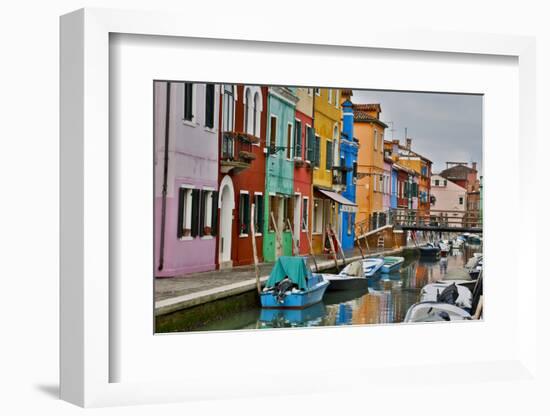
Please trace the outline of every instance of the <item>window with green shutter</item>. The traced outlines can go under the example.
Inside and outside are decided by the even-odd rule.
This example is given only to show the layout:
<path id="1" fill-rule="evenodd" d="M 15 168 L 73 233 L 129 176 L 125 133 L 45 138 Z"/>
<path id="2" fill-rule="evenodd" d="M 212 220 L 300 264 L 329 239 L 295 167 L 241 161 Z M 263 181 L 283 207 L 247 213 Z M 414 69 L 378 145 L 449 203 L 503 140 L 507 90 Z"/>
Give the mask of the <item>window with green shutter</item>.
<path id="1" fill-rule="evenodd" d="M 332 148 L 333 142 L 328 140 L 327 139 L 326 146 L 326 169 L 328 170 L 332 169 L 333 163 L 333 159 Z"/>
<path id="2" fill-rule="evenodd" d="M 295 122 L 294 137 L 295 135 L 294 144 L 294 157 L 298 157 L 298 158 L 302 157 L 302 125 L 301 121 L 296 119 Z"/>
<path id="3" fill-rule="evenodd" d="M 320 167 L 320 145 L 321 147 L 320 141 L 320 137 L 316 135 L 315 137 L 314 144 L 315 144 L 314 149 L 314 166 L 316 167 Z"/>

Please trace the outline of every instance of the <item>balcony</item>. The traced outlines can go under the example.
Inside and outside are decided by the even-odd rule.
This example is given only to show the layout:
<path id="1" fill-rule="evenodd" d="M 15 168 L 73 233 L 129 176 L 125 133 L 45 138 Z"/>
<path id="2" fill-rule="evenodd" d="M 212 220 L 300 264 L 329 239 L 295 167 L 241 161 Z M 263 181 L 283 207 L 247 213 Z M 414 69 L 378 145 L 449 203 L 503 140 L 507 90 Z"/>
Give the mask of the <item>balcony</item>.
<path id="1" fill-rule="evenodd" d="M 348 171 L 344 168 L 338 167 L 333 167 L 332 172 L 332 188 L 337 192 L 344 192 L 346 189 L 346 171 Z"/>
<path id="2" fill-rule="evenodd" d="M 224 132 L 222 136 L 221 153 L 220 157 L 221 163 L 221 173 L 228 173 L 232 170 L 234 174 L 250 167 L 252 162 L 256 157 L 253 151 L 252 145 L 260 142 L 259 138 L 249 134 L 240 132 Z"/>

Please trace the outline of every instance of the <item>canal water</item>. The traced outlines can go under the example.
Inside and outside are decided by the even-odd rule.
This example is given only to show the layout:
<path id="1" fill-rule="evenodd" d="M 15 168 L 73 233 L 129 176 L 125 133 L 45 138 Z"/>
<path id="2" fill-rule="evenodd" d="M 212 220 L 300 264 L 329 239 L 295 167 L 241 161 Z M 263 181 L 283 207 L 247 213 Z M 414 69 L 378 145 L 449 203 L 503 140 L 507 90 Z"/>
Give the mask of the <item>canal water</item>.
<path id="1" fill-rule="evenodd" d="M 426 284 L 463 272 L 465 263 L 476 252 L 482 251 L 479 246 L 465 245 L 463 249 L 453 251 L 445 258 L 434 260 L 425 260 L 415 256 L 408 258 L 399 272 L 388 275 L 381 274 L 370 280 L 368 291 L 341 291 L 331 292 L 327 291 L 322 302 L 301 310 L 288 310 L 262 309 L 258 307 L 258 298 L 249 294 L 248 299 L 241 298 L 236 309 L 234 299 L 222 300 L 214 314 L 203 320 L 208 321 L 189 328 L 189 316 L 180 320 L 177 314 L 164 320 L 157 321 L 157 332 L 208 331 L 300 327 L 332 326 L 362 324 L 382 324 L 402 322 L 410 306 L 419 300 L 420 291 Z"/>

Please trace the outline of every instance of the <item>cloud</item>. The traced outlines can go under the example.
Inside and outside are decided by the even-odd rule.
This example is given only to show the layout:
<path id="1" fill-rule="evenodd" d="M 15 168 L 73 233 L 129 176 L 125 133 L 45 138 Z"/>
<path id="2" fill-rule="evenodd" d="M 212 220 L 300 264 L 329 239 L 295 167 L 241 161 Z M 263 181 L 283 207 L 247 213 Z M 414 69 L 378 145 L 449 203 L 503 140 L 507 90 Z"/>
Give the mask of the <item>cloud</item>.
<path id="1" fill-rule="evenodd" d="M 445 162 L 450 161 L 471 162 L 476 161 L 479 169 L 482 173 L 482 96 L 478 95 L 406 92 L 363 90 L 354 90 L 352 98 L 353 103 L 380 103 L 382 108 L 381 119 L 391 127 L 386 130 L 386 139 L 398 139 L 404 142 L 405 128 L 408 136 L 413 139 L 413 149 L 434 162 L 433 171 L 437 172 L 445 168 Z"/>

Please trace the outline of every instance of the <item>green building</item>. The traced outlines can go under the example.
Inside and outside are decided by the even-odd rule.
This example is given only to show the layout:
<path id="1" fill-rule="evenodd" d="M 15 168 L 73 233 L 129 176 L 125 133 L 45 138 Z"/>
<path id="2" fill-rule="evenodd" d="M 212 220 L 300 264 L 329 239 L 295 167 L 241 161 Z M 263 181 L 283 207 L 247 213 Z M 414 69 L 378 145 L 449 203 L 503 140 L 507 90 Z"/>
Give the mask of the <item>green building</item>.
<path id="1" fill-rule="evenodd" d="M 266 139 L 268 156 L 266 161 L 265 216 L 263 235 L 263 255 L 265 261 L 274 261 L 279 255 L 292 255 L 292 229 L 287 224 L 294 224 L 294 176 L 293 144 L 295 117 L 295 109 L 298 99 L 295 88 L 283 87 L 270 87 L 268 94 L 268 114 Z"/>

